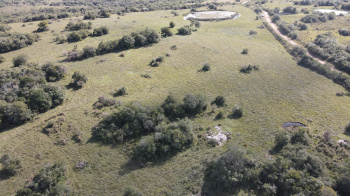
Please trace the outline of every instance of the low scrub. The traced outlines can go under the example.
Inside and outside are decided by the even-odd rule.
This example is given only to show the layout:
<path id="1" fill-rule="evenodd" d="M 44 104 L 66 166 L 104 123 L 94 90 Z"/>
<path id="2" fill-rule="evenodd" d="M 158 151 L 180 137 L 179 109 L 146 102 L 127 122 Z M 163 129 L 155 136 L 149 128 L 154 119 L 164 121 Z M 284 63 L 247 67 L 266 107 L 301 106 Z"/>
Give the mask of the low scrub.
<path id="1" fill-rule="evenodd" d="M 243 73 L 249 74 L 250 73 L 253 71 L 257 71 L 259 70 L 259 66 L 257 65 L 250 65 L 246 66 L 242 66 L 240 69 L 240 72 Z"/>

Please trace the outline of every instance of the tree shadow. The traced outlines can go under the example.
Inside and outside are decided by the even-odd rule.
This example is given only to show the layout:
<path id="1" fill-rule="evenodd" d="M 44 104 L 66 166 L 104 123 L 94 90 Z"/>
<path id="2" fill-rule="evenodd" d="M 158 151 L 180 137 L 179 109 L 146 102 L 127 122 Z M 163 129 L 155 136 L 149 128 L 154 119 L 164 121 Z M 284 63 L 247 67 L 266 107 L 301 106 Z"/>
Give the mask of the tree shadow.
<path id="1" fill-rule="evenodd" d="M 232 119 L 238 119 L 242 117 L 243 116 L 238 116 L 233 114 L 229 114 L 227 117 L 227 118 Z"/>
<path id="2" fill-rule="evenodd" d="M 9 179 L 9 178 L 13 176 L 9 174 L 5 171 L 3 170 L 2 170 L 0 170 L 0 181 Z"/>

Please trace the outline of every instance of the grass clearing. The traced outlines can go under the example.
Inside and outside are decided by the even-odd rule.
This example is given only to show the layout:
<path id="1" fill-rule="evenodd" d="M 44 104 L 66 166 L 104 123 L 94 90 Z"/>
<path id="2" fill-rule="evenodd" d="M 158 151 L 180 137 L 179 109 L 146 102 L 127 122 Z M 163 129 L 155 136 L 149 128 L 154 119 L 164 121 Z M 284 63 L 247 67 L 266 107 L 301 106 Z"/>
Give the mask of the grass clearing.
<path id="1" fill-rule="evenodd" d="M 209 115 L 209 110 L 203 115 L 195 119 L 195 123 L 205 128 L 222 123 L 222 130 L 233 134 L 228 143 L 246 144 L 248 149 L 253 149 L 262 157 L 269 156 L 266 151 L 272 147 L 274 134 L 278 132 L 284 122 L 300 122 L 307 125 L 313 133 L 334 132 L 336 138 L 349 138 L 342 134 L 350 112 L 350 100 L 348 96 L 339 97 L 335 96 L 336 92 L 345 91 L 341 86 L 335 84 L 330 80 L 298 65 L 268 30 L 256 28 L 263 23 L 259 20 L 255 20 L 256 14 L 246 7 L 235 5 L 221 8 L 240 13 L 240 18 L 218 22 L 201 22 L 201 27 L 195 32 L 188 36 L 175 35 L 161 40 L 159 44 L 125 51 L 125 57 L 120 57 L 118 53 L 112 53 L 87 59 L 82 61 L 61 63 L 69 68 L 67 78 L 59 82 L 67 86 L 74 71 L 80 71 L 88 76 L 88 81 L 82 89 L 75 91 L 71 89 L 66 91 L 66 101 L 60 106 L 36 117 L 33 121 L 17 128 L 0 133 L 0 155 L 7 153 L 18 157 L 23 162 L 21 174 L 5 180 L 0 180 L 0 187 L 3 195 L 11 195 L 24 186 L 26 180 L 39 171 L 45 163 L 64 161 L 68 167 L 68 180 L 76 195 L 120 195 L 128 185 L 139 188 L 145 195 L 189 195 L 192 191 L 201 190 L 202 174 L 195 173 L 202 170 L 207 160 L 217 156 L 227 149 L 227 144 L 220 148 L 211 148 L 200 142 L 193 147 L 163 162 L 155 163 L 143 168 L 135 169 L 125 166 L 129 159 L 131 144 L 112 146 L 88 141 L 91 137 L 91 128 L 102 119 L 93 114 L 93 105 L 101 95 L 109 96 L 110 92 L 124 86 L 128 88 L 128 95 L 115 98 L 124 104 L 134 101 L 147 105 L 159 106 L 170 93 L 180 100 L 186 93 L 205 94 L 211 102 L 218 95 L 225 96 L 228 107 L 224 108 L 228 115 L 237 102 L 243 109 L 243 117 L 236 120 L 226 118 L 214 122 L 215 115 Z M 100 37 L 89 37 L 78 43 L 57 44 L 51 41 L 55 38 L 51 30 L 58 33 L 64 29 L 68 19 L 49 25 L 50 31 L 41 33 L 41 40 L 26 48 L 4 54 L 6 61 L 0 65 L 0 69 L 12 67 L 11 59 L 19 54 L 26 53 L 31 61 L 43 63 L 48 61 L 59 62 L 63 59 L 62 53 L 72 49 L 76 44 L 79 50 L 87 45 L 96 46 L 100 41 L 120 38 L 124 35 L 149 28 L 159 31 L 161 27 L 167 27 L 170 21 L 174 21 L 176 25 L 172 30 L 174 34 L 177 28 L 191 23 L 181 16 L 190 10 L 179 11 L 179 16 L 173 17 L 170 11 L 162 11 L 133 13 L 122 16 L 113 15 L 107 19 L 97 19 L 93 21 L 93 28 L 108 26 L 110 34 Z M 47 120 L 63 112 L 66 119 L 65 123 L 75 125 L 83 134 L 84 145 L 70 141 L 64 146 L 55 145 L 55 140 L 40 132 L 41 128 L 47 124 Z M 37 28 L 38 21 L 21 28 L 22 23 L 12 24 L 12 31 L 31 32 Z M 259 65 L 260 70 L 249 74 L 239 73 L 240 66 L 249 64 Z M 147 66 L 151 60 L 167 53 L 172 54 L 158 67 Z M 83 160 L 89 163 L 88 169 L 77 172 L 73 171 L 74 164 Z M 197 72 L 206 62 L 212 67 L 209 72 Z M 140 77 L 144 73 L 152 73 L 152 79 Z M 249 54 L 241 55 L 243 48 L 249 48 Z M 249 35 L 250 30 L 258 31 L 256 35 Z M 173 45 L 177 46 L 177 50 L 170 50 Z M 101 113 L 110 113 L 108 108 Z"/>

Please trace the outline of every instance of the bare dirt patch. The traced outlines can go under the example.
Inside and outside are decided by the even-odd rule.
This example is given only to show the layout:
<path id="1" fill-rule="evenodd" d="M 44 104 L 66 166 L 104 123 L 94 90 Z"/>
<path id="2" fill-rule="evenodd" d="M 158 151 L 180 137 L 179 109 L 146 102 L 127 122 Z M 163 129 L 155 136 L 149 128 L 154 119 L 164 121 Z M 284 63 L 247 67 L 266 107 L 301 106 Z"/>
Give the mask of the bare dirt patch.
<path id="1" fill-rule="evenodd" d="M 225 11 L 207 11 L 203 12 L 197 12 L 191 13 L 184 17 L 184 20 L 189 20 L 194 19 L 200 21 L 210 21 L 225 20 L 232 19 L 236 18 L 240 16 L 239 14 L 235 12 Z"/>

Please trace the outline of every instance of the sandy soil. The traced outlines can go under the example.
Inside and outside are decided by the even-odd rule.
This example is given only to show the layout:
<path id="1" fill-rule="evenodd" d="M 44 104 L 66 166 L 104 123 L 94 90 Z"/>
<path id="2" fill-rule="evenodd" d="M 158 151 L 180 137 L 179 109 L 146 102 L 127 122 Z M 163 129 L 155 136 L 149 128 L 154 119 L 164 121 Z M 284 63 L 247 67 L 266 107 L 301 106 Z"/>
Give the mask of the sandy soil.
<path id="1" fill-rule="evenodd" d="M 192 19 L 203 20 L 213 20 L 232 19 L 233 16 L 237 14 L 235 12 L 223 11 L 206 11 L 204 12 L 197 12 L 189 14 L 188 15 L 184 17 L 184 20 Z"/>

